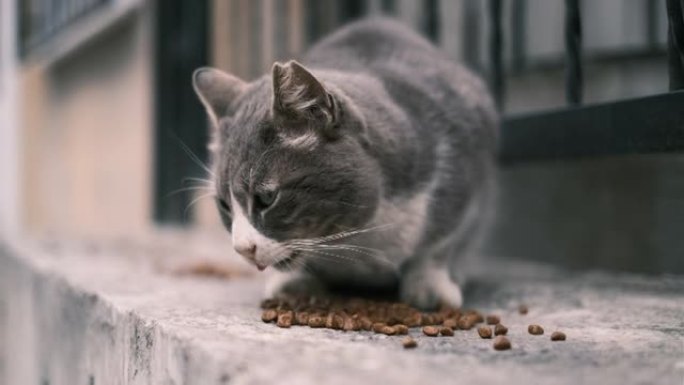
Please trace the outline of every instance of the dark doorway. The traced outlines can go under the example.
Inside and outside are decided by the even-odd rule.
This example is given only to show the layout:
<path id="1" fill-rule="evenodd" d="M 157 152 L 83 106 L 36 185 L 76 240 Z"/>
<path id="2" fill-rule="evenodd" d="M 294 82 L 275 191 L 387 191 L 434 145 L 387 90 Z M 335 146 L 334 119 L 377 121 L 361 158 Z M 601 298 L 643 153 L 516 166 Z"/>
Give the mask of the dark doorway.
<path id="1" fill-rule="evenodd" d="M 186 210 L 193 197 L 193 191 L 178 191 L 184 187 L 184 178 L 206 176 L 206 172 L 199 166 L 197 161 L 206 162 L 207 123 L 205 114 L 192 89 L 191 76 L 195 68 L 208 64 L 208 32 L 210 27 L 208 14 L 209 0 L 186 1 L 182 0 L 165 0 L 157 2 L 155 48 L 155 162 L 154 217 L 157 222 L 183 224 L 191 222 L 192 210 Z"/>

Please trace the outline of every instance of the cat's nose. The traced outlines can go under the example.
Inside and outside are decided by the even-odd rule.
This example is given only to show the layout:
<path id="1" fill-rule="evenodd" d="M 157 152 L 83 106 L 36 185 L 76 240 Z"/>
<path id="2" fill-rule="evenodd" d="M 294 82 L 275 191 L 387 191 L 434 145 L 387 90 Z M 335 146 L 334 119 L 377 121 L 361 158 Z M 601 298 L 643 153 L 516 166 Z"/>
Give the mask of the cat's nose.
<path id="1" fill-rule="evenodd" d="M 256 244 L 252 243 L 241 243 L 243 244 L 238 244 L 234 245 L 234 248 L 236 252 L 237 252 L 246 258 L 252 261 L 254 261 L 256 256 L 257 246 Z"/>

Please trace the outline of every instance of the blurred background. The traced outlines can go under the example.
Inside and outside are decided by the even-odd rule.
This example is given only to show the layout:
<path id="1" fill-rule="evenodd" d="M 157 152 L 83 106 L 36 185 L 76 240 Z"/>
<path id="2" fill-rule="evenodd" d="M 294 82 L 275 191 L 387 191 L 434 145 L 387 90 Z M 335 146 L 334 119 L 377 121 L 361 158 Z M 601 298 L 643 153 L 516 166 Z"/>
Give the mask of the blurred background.
<path id="1" fill-rule="evenodd" d="M 79 237 L 133 237 L 161 226 L 220 228 L 211 198 L 189 206 L 198 196 L 179 190 L 189 186 L 186 178 L 207 176 L 184 148 L 206 162 L 207 121 L 191 89 L 191 71 L 207 64 L 252 80 L 267 71 L 274 61 L 299 57 L 315 40 L 348 21 L 369 15 L 388 15 L 400 19 L 489 81 L 508 124 L 518 117 L 528 117 L 581 104 L 610 103 L 668 92 L 668 17 L 665 0 L 596 0 L 588 1 L 538 0 L 87 0 L 0 0 L 0 235 L 22 234 Z M 684 270 L 680 256 L 684 248 L 677 229 L 683 213 L 680 155 L 655 150 L 646 155 L 624 155 L 574 160 L 537 159 L 533 162 L 503 162 L 500 218 L 489 247 L 492 253 L 565 259 L 579 255 L 602 266 L 617 266 L 640 271 Z M 519 147 L 506 140 L 504 147 L 525 160 L 526 146 L 545 147 L 528 133 Z M 570 136 L 566 140 L 581 148 L 584 139 Z"/>

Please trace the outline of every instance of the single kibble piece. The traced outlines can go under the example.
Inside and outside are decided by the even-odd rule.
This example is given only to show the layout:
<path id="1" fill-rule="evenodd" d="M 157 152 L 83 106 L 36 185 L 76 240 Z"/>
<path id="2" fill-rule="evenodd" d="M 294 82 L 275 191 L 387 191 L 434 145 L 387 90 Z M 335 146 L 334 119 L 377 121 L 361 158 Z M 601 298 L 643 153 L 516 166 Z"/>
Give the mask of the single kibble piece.
<path id="1" fill-rule="evenodd" d="M 454 334 L 454 330 L 448 327 L 442 327 L 440 330 L 440 334 L 443 336 L 453 336 Z"/>
<path id="2" fill-rule="evenodd" d="M 343 325 L 342 329 L 345 331 L 351 331 L 355 329 L 355 324 L 354 320 L 350 317 L 346 317 L 345 319 L 344 317 Z"/>
<path id="3" fill-rule="evenodd" d="M 308 323 L 309 327 L 314 328 L 320 328 L 324 327 L 326 323 L 326 319 L 320 316 L 314 315 L 310 316 L 309 315 Z"/>
<path id="4" fill-rule="evenodd" d="M 434 326 L 424 326 L 422 330 L 424 334 L 428 336 L 433 337 L 437 336 L 439 333 L 439 328 L 438 328 Z"/>
<path id="5" fill-rule="evenodd" d="M 278 315 L 277 321 L 276 323 L 278 327 L 285 328 L 289 328 L 292 324 L 293 317 L 293 313 L 290 311 L 286 311 L 288 312 L 283 312 Z"/>
<path id="6" fill-rule="evenodd" d="M 297 325 L 308 325 L 309 321 L 309 314 L 306 312 L 296 312 L 295 315 L 295 321 Z"/>
<path id="7" fill-rule="evenodd" d="M 520 306 L 519 304 L 518 310 L 519 314 L 525 315 L 526 314 L 527 314 L 529 310 L 527 306 L 523 304 L 521 304 Z"/>
<path id="8" fill-rule="evenodd" d="M 474 325 L 475 324 L 484 322 L 485 320 L 483 316 L 483 315 L 476 311 L 469 311 L 471 312 L 467 313 L 467 317 L 472 321 L 470 322 Z"/>
<path id="9" fill-rule="evenodd" d="M 421 326 L 422 322 L 422 317 L 421 313 L 417 312 L 412 312 L 409 316 L 405 317 L 403 322 L 402 323 L 407 325 L 409 327 L 416 327 Z"/>
<path id="10" fill-rule="evenodd" d="M 325 322 L 325 327 L 330 329 L 333 328 L 333 323 L 334 313 L 330 312 L 329 314 L 328 312 Z"/>
<path id="11" fill-rule="evenodd" d="M 496 336 L 505 335 L 507 334 L 508 330 L 509 329 L 500 323 L 495 326 L 494 333 Z"/>
<path id="12" fill-rule="evenodd" d="M 499 336 L 494 339 L 493 346 L 495 350 L 507 350 L 511 348 L 511 344 L 510 342 L 506 337 L 502 336 Z"/>
<path id="13" fill-rule="evenodd" d="M 486 318 L 486 323 L 489 325 L 495 325 L 500 323 L 500 317 L 496 315 L 488 315 Z"/>
<path id="14" fill-rule="evenodd" d="M 449 318 L 449 319 L 444 320 L 442 324 L 444 327 L 448 327 L 452 329 L 456 329 L 458 325 L 458 321 L 457 320 L 453 318 Z"/>
<path id="15" fill-rule="evenodd" d="M 261 317 L 262 321 L 268 323 L 273 322 L 278 318 L 278 314 L 276 310 L 272 309 L 268 309 L 263 312 Z"/>
<path id="16" fill-rule="evenodd" d="M 398 324 L 394 326 L 394 328 L 396 332 L 396 334 L 401 335 L 407 335 L 409 331 L 409 329 L 406 325 L 400 324 Z"/>
<path id="17" fill-rule="evenodd" d="M 326 319 L 326 320 L 325 324 L 326 328 L 339 330 L 343 329 L 344 325 L 344 317 L 338 314 L 334 313 L 329 313 Z"/>
<path id="18" fill-rule="evenodd" d="M 366 316 L 362 316 L 359 321 L 362 329 L 368 331 L 372 330 L 372 328 L 373 322 Z"/>
<path id="19" fill-rule="evenodd" d="M 436 320 L 434 318 L 431 314 L 423 314 L 422 317 L 421 322 L 423 326 L 434 325 L 436 324 Z"/>
<path id="20" fill-rule="evenodd" d="M 543 328 L 541 326 L 533 324 L 528 326 L 528 332 L 533 335 L 542 335 L 544 332 Z"/>
<path id="21" fill-rule="evenodd" d="M 486 339 L 491 339 L 492 337 L 492 332 L 491 328 L 486 326 L 483 326 L 478 328 L 478 333 L 481 338 Z"/>
<path id="22" fill-rule="evenodd" d="M 392 326 L 385 326 L 381 328 L 381 333 L 389 336 L 397 334 L 396 333 L 396 329 Z"/>
<path id="23" fill-rule="evenodd" d="M 382 329 L 386 326 L 388 326 L 384 323 L 380 322 L 377 322 L 372 325 L 372 330 L 377 333 L 381 333 L 383 332 Z"/>
<path id="24" fill-rule="evenodd" d="M 566 340 L 566 336 L 565 333 L 558 331 L 556 331 L 551 334 L 551 340 L 554 341 L 564 341 Z"/>
<path id="25" fill-rule="evenodd" d="M 473 322 L 470 317 L 466 316 L 465 317 L 461 317 L 458 321 L 458 328 L 462 330 L 470 330 L 473 326 Z"/>
<path id="26" fill-rule="evenodd" d="M 405 349 L 410 349 L 415 348 L 417 347 L 417 343 L 411 336 L 407 337 L 402 340 L 402 344 Z"/>

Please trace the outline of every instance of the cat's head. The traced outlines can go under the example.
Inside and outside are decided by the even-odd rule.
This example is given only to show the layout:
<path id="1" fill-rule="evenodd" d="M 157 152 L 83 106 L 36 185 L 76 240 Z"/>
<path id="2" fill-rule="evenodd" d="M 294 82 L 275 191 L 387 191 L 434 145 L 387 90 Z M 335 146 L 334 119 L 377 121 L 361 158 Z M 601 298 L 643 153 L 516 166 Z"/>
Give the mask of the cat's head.
<path id="1" fill-rule="evenodd" d="M 360 228 L 366 224 L 374 213 L 378 202 L 380 178 L 375 163 L 365 152 L 365 127 L 351 100 L 317 78 L 299 63 L 291 61 L 283 65 L 275 63 L 271 75 L 249 83 L 215 69 L 199 68 L 193 76 L 194 87 L 209 115 L 214 130 L 211 144 L 217 204 L 224 224 L 232 234 L 234 248 L 260 269 L 271 265 L 281 270 L 302 266 L 303 258 L 324 258 L 325 254 L 313 250 L 308 244 L 322 241 L 322 237 Z"/>

